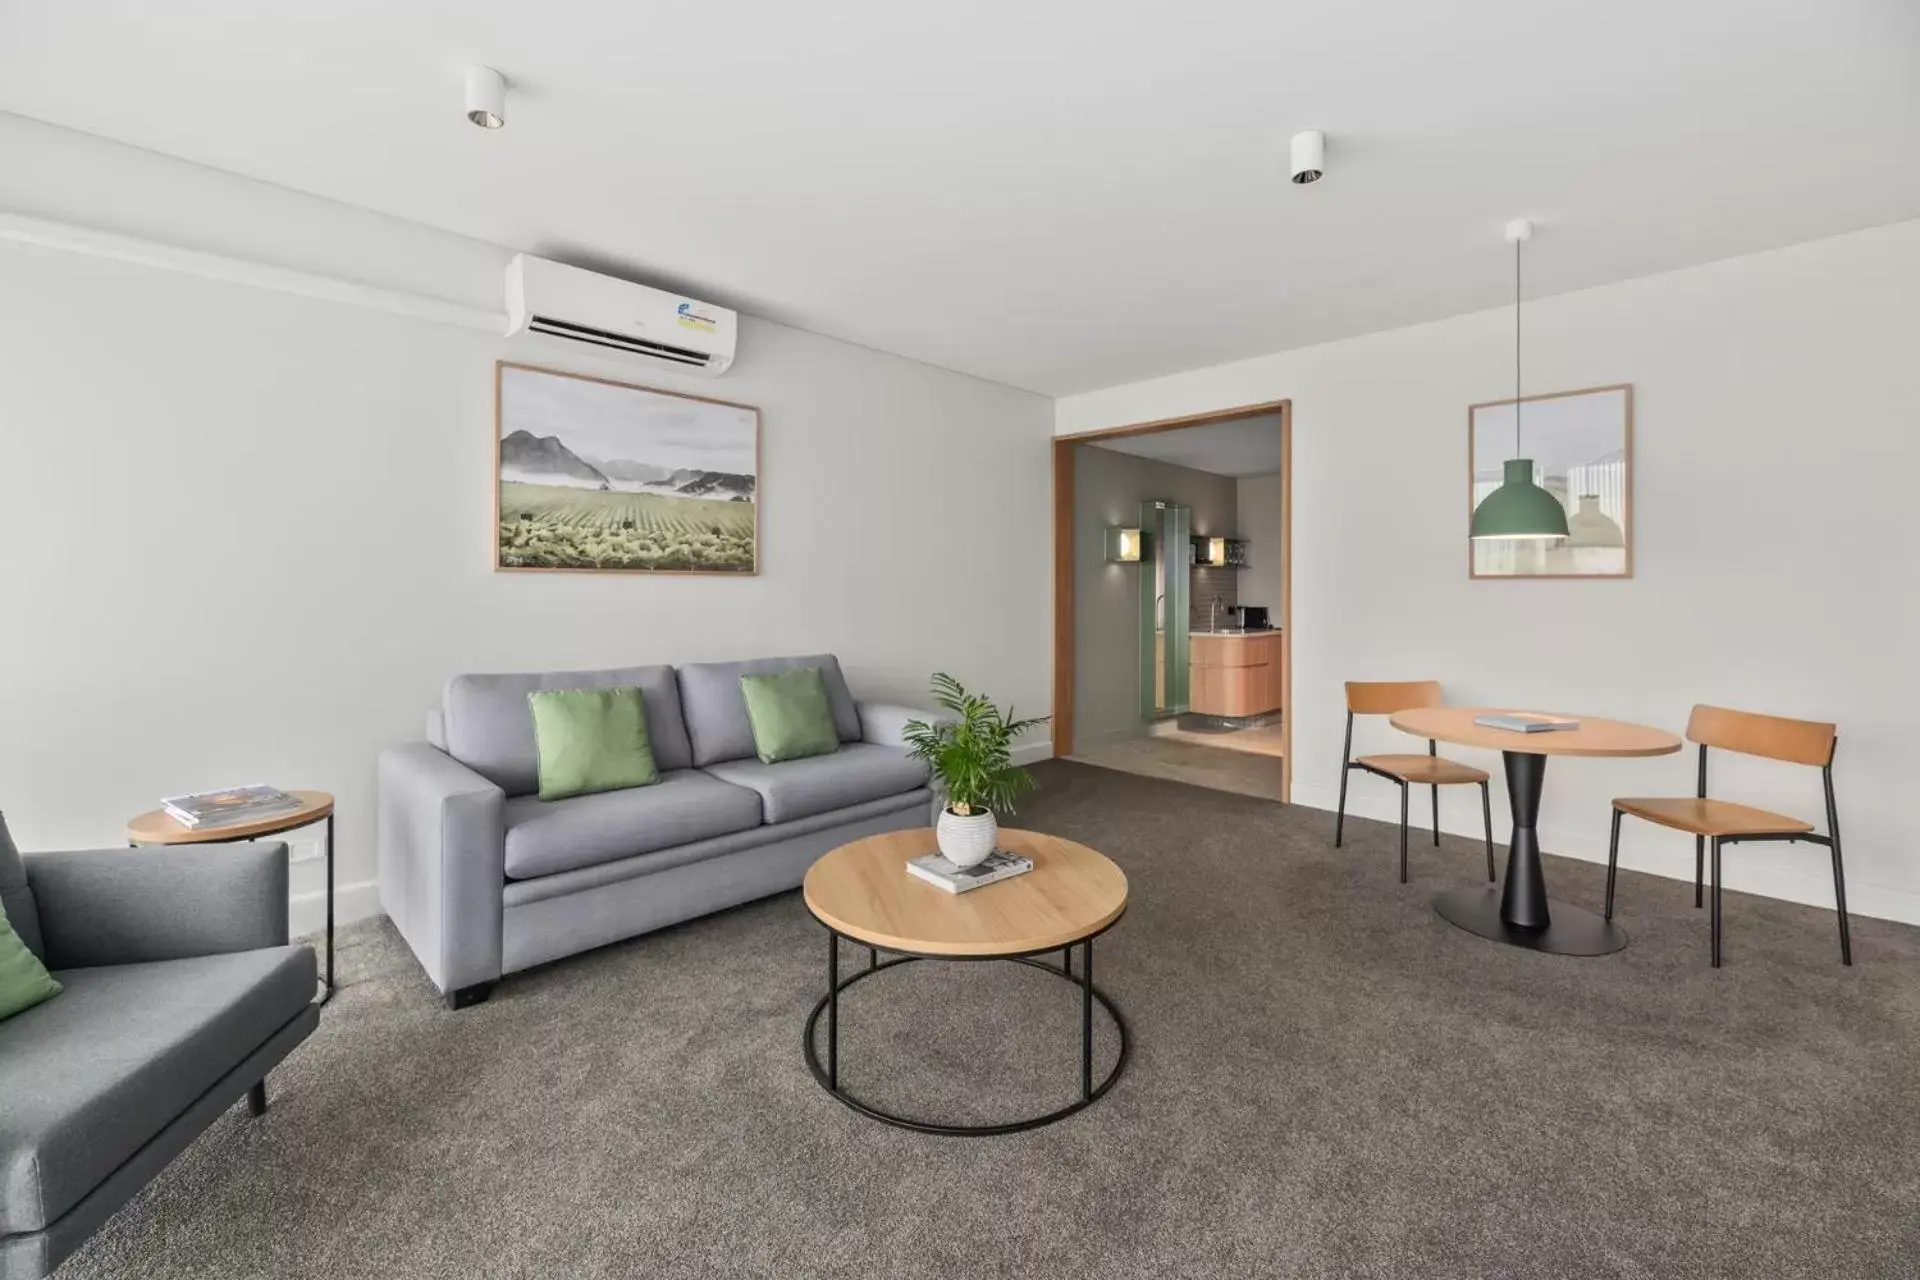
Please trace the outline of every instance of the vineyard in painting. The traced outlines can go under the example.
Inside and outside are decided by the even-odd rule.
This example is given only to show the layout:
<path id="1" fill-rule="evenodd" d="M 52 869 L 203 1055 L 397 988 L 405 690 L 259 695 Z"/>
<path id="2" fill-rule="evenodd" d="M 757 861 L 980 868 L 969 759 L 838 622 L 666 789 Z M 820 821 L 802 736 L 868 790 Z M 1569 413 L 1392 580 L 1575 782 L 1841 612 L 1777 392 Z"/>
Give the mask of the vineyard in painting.
<path id="1" fill-rule="evenodd" d="M 599 490 L 568 486 L 502 481 L 500 485 L 499 560 L 501 567 L 656 571 L 755 572 L 756 530 L 754 501 L 691 498 L 659 493 Z"/>

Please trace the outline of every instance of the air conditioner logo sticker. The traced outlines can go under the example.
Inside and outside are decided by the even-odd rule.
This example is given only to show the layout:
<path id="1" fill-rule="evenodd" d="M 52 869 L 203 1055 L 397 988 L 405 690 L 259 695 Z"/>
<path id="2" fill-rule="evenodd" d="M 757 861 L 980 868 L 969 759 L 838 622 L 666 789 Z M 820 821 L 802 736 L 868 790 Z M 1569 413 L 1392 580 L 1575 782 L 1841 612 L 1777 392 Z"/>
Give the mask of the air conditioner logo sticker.
<path id="1" fill-rule="evenodd" d="M 713 333 L 716 328 L 716 320 L 712 315 L 694 303 L 684 301 L 678 304 L 677 313 L 677 322 L 680 327 L 702 333 Z"/>

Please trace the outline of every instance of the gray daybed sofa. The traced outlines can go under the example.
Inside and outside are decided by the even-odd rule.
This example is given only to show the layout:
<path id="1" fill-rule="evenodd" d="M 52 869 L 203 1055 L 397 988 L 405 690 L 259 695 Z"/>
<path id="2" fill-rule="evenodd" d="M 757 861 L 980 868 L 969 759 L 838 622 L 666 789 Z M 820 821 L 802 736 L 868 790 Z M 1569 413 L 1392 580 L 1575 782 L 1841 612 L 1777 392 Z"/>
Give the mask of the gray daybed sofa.
<path id="1" fill-rule="evenodd" d="M 932 810 L 926 770 L 900 745 L 903 724 L 923 712 L 855 701 L 832 654 L 686 666 L 454 677 L 445 688 L 442 709 L 428 717 L 428 739 L 383 751 L 378 764 L 380 896 L 388 914 L 453 1009 L 484 999 L 502 975 L 798 886 L 812 861 L 842 843 L 871 834 L 929 824 Z M 543 802 L 537 796 L 537 754 L 527 695 L 531 690 L 638 686 L 661 781 L 653 785 Z M 841 745 L 834 753 L 769 765 L 758 760 L 738 678 L 809 665 L 823 670 Z"/>

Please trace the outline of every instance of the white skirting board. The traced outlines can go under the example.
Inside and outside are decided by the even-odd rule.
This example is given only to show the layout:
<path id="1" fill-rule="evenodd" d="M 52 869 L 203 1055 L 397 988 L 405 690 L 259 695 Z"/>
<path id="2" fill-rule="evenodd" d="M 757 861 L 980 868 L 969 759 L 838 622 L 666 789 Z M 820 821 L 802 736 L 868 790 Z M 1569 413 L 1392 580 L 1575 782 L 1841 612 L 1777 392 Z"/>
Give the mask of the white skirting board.
<path id="1" fill-rule="evenodd" d="M 377 881 L 368 880 L 351 884 L 337 885 L 335 897 L 335 927 L 381 914 Z M 295 894 L 290 898 L 289 907 L 290 936 L 296 938 L 323 934 L 326 920 L 326 899 L 324 890 Z"/>
<path id="2" fill-rule="evenodd" d="M 1828 852 L 1821 846 L 1801 845 L 1807 854 L 1804 874 L 1739 865 L 1736 858 L 1725 867 L 1727 889 L 1831 910 L 1835 904 Z M 1920 894 L 1863 883 L 1850 874 L 1847 885 L 1849 914 L 1920 925 Z M 1620 867 L 1692 884 L 1694 876 L 1692 841 L 1687 839 L 1684 851 L 1664 851 L 1652 857 L 1623 841 Z M 1604 815 L 1597 834 L 1540 830 L 1542 852 L 1602 864 L 1607 860 L 1607 831 Z M 1360 797 L 1349 791 L 1347 814 L 1398 825 L 1397 791 L 1386 798 Z M 1333 812 L 1337 804 L 1337 787 L 1325 783 L 1303 784 L 1296 781 L 1292 793 L 1296 804 Z M 1476 806 L 1470 825 L 1449 821 L 1444 807 L 1441 831 L 1479 842 L 1483 834 Z M 1494 800 L 1496 855 L 1504 877 L 1507 825 L 1499 795 Z M 1418 856 L 1420 834 L 1428 830 L 1423 798 L 1413 805 L 1414 857 Z M 1577 904 L 1599 910 L 1599 902 Z"/>

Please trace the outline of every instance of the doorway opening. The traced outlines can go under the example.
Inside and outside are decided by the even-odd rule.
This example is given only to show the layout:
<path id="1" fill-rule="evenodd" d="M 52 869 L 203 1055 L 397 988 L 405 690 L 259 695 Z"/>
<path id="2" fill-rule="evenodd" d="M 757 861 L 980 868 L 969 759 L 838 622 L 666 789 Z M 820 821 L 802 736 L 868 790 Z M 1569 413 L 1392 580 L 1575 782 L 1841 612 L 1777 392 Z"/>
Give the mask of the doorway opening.
<path id="1" fill-rule="evenodd" d="M 1053 748 L 1056 756 L 1285 801 L 1291 786 L 1291 410 L 1289 401 L 1280 401 L 1055 438 L 1054 444 L 1055 588 Z"/>

